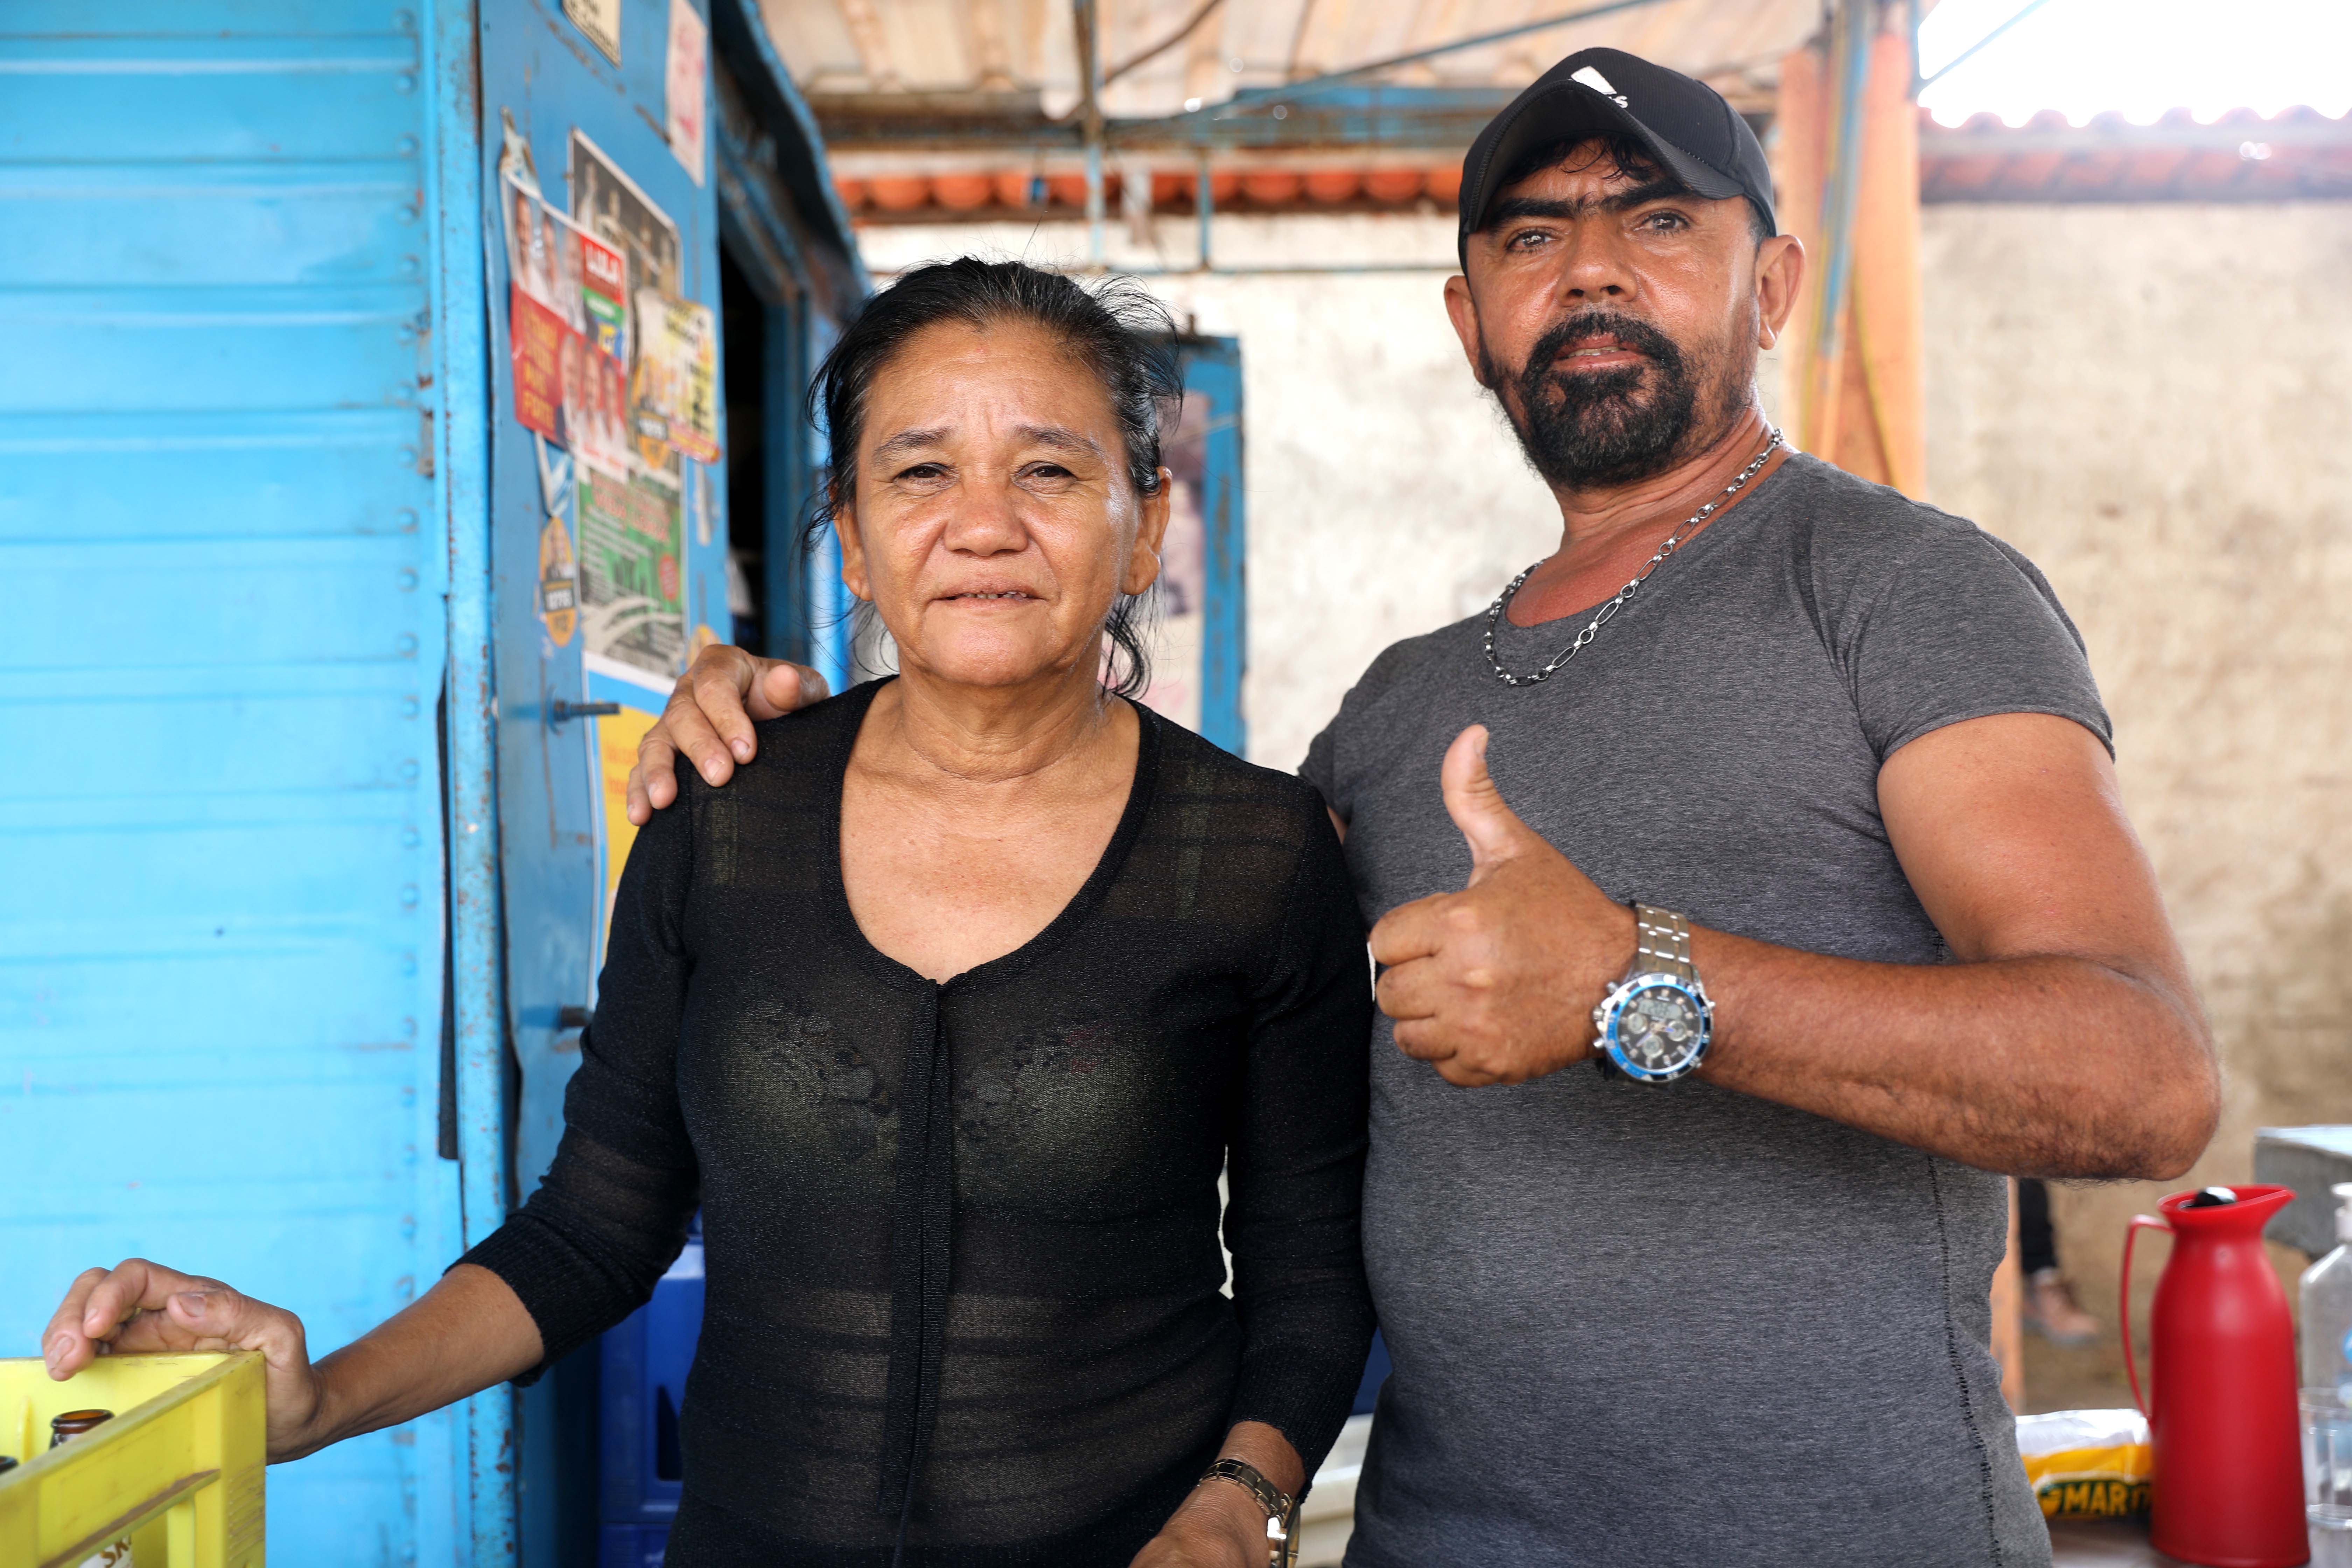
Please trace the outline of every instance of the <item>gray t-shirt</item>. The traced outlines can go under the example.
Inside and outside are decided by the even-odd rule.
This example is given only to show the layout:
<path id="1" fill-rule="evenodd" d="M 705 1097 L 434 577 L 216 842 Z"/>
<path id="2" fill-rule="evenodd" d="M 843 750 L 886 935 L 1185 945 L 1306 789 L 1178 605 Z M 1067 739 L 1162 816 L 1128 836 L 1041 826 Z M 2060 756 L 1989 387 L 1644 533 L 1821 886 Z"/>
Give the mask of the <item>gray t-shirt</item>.
<path id="1" fill-rule="evenodd" d="M 1359 1496 L 1349 1568 L 1632 1568 L 2047 1565 L 2048 1538 L 2024 1477 L 1989 1344 L 1989 1289 L 2007 1236 L 2002 1179 L 1799 1111 L 1689 1079 L 1664 1088 L 1606 1080 L 1582 1064 L 1519 1087 L 1458 1089 L 1396 1050 L 1385 1017 L 1376 1026 L 1363 1245 L 1394 1373 L 1382 1392 Z M 1716 929 L 1821 953 L 1919 965 L 1949 957 L 1898 866 L 1878 809 L 1876 775 L 1893 752 L 1935 728 L 1996 712 L 2046 712 L 2110 735 L 2079 636 L 2033 565 L 1974 526 L 1798 455 L 1675 557 L 1573 662 L 1540 686 L 1505 689 L 1481 655 L 1482 615 L 1382 653 L 1315 743 L 1303 771 L 1349 825 L 1345 848 L 1366 917 L 1465 884 L 1471 861 L 1439 795 L 1440 758 L 1465 725 L 1489 726 L 1491 772 L 1513 809 L 1618 900 L 1640 897 Z M 1590 614 L 1497 634 L 1505 665 L 1527 672 L 1563 647 Z"/>

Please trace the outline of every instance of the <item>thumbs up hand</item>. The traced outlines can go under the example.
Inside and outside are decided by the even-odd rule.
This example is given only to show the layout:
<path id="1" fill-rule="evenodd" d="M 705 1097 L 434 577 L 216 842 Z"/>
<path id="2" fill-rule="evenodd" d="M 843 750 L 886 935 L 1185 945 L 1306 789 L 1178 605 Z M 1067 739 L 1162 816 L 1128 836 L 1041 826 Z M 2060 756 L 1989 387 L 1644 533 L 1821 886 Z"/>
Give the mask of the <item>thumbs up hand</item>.
<path id="1" fill-rule="evenodd" d="M 1427 897 L 1388 912 L 1371 931 L 1372 956 L 1385 968 L 1376 986 L 1379 1005 L 1394 1021 L 1396 1045 L 1409 1056 L 1432 1062 L 1446 1081 L 1466 1087 L 1524 1082 L 1567 1067 L 1587 1055 L 1593 1038 L 1590 1012 L 1625 971 L 1636 944 L 1633 912 L 1612 900 L 1564 856 L 1521 821 L 1503 800 L 1486 766 L 1487 731 L 1474 725 L 1458 735 L 1443 762 L 1442 786 L 1447 811 L 1472 850 L 1473 870 L 1464 891 Z"/>

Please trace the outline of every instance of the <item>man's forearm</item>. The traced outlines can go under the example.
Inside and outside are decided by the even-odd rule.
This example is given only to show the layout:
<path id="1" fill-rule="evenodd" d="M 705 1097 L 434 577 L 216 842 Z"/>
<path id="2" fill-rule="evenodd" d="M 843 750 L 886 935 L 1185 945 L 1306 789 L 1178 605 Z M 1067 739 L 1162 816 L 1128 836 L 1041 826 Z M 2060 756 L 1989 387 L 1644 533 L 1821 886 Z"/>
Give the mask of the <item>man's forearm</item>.
<path id="1" fill-rule="evenodd" d="M 2211 1136 L 2217 1090 L 2214 1060 L 2196 1005 L 2169 984 L 2084 958 L 2042 955 L 1945 965 L 1896 965 L 1832 958 L 1706 931 L 1693 931 L 1693 958 L 1716 1005 L 1717 1040 L 1699 1076 L 1723 1088 L 1786 1104 L 1988 1170 L 2047 1176 L 2168 1178 L 2187 1169 Z"/>

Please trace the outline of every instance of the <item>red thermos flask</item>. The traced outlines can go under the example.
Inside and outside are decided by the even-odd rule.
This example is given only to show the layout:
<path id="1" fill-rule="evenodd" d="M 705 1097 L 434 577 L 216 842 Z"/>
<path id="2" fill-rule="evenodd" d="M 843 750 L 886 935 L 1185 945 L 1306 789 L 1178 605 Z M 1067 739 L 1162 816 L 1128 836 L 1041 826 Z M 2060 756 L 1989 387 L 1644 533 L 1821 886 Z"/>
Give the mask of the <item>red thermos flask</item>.
<path id="1" fill-rule="evenodd" d="M 2303 1498 L 2294 1329 L 2285 1295 L 2263 1249 L 2263 1226 L 2294 1195 L 2285 1186 L 2232 1187 L 2237 1202 L 2192 1207 L 2199 1194 L 2186 1192 L 2161 1200 L 2162 1219 L 2137 1215 L 2128 1226 L 2123 1262 L 2121 1327 L 2134 1394 L 2149 1421 L 2154 1441 L 2150 1543 L 2160 1552 L 2210 1568 L 2294 1568 L 2309 1561 Z M 2174 1249 L 2157 1287 L 2150 1313 L 2151 1376 L 2144 1396 L 2133 1352 L 2130 1316 L 2131 1245 L 2141 1227 L 2169 1231 Z"/>

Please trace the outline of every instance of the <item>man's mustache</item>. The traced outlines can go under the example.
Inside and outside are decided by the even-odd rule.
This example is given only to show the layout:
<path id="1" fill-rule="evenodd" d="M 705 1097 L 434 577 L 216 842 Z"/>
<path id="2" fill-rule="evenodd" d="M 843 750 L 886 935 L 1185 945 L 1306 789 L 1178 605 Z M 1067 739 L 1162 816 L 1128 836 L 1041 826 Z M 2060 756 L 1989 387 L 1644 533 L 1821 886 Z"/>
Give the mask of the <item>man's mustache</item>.
<path id="1" fill-rule="evenodd" d="M 1538 340 L 1515 377 L 1523 385 L 1553 375 L 1555 363 L 1569 350 L 1588 339 L 1609 337 L 1621 348 L 1643 354 L 1671 375 L 1681 371 L 1685 358 L 1675 342 L 1656 328 L 1632 316 L 1614 311 L 1587 310 L 1568 318 L 1548 330 Z"/>

